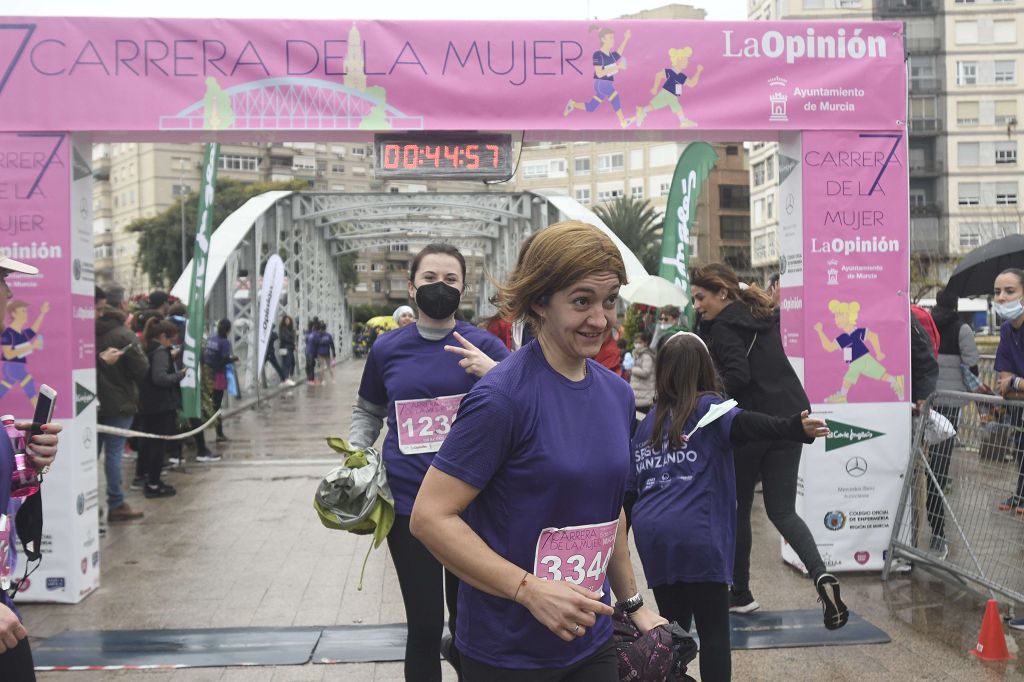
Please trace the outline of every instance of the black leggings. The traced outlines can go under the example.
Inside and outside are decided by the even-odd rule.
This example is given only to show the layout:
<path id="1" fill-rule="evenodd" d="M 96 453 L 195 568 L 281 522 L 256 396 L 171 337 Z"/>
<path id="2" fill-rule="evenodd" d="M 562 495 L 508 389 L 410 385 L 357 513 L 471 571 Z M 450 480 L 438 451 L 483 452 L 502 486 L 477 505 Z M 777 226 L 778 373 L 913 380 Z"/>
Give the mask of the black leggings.
<path id="1" fill-rule="evenodd" d="M 691 628 L 691 619 L 696 621 L 696 628 L 700 641 L 699 663 L 702 682 L 728 682 L 731 678 L 731 654 L 728 585 L 714 582 L 679 582 L 668 585 L 653 587 L 660 615 L 676 623 L 689 632 Z"/>
<path id="2" fill-rule="evenodd" d="M 463 656 L 463 671 L 465 682 L 618 682 L 618 663 L 613 639 L 608 641 L 600 650 L 593 655 L 569 667 L 554 669 L 504 669 L 491 666 Z"/>
<path id="3" fill-rule="evenodd" d="M 811 532 L 795 510 L 797 479 L 802 443 L 777 442 L 758 442 L 736 448 L 734 457 L 736 476 L 737 504 L 737 523 L 733 589 L 738 592 L 749 590 L 752 535 L 750 519 L 756 481 L 759 473 L 762 481 L 764 501 L 768 517 L 781 535 L 795 551 L 814 581 L 826 570 Z"/>
<path id="4" fill-rule="evenodd" d="M 944 489 L 948 482 L 951 459 L 956 440 L 954 436 L 933 445 L 928 449 L 929 463 L 939 487 L 935 486 L 930 475 L 926 479 L 926 513 L 933 535 L 944 538 L 945 511 L 939 489 Z M 932 408 L 951 422 L 954 428 L 958 428 L 960 409 L 952 406 L 940 405 Z"/>
<path id="5" fill-rule="evenodd" d="M 414 538 L 409 529 L 409 516 L 397 515 L 387 538 L 388 546 L 394 563 L 405 607 L 408 631 L 404 667 L 406 682 L 441 682 L 440 655 L 445 603 L 449 611 L 448 628 L 455 635 L 458 589 L 458 578 L 445 569 L 418 539 Z M 458 672 L 460 668 L 460 658 L 453 642 L 449 660 Z"/>
<path id="6" fill-rule="evenodd" d="M 34 664 L 28 637 L 21 640 L 15 648 L 0 654 L 0 679 L 15 682 L 34 682 L 36 678 L 34 672 Z"/>
<path id="7" fill-rule="evenodd" d="M 305 367 L 307 379 L 310 382 L 314 381 L 315 377 L 316 361 L 316 355 L 307 353 L 305 355 Z"/>
<path id="8" fill-rule="evenodd" d="M 139 449 L 138 456 L 142 476 L 146 478 L 147 483 L 154 486 L 160 483 L 162 469 L 168 441 L 160 439 L 145 438 L 139 440 Z M 161 435 L 172 435 L 177 431 L 176 412 L 172 410 L 158 413 L 140 415 L 142 431 L 149 433 Z"/>

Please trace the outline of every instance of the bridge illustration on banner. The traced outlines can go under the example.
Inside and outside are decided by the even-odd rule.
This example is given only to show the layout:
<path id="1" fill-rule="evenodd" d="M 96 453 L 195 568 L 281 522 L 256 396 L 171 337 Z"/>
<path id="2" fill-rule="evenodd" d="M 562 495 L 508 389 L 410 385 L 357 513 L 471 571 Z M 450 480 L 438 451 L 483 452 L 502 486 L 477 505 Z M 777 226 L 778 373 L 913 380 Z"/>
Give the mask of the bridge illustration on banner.
<path id="1" fill-rule="evenodd" d="M 367 130 L 422 130 L 425 124 L 422 116 L 408 115 L 387 104 L 383 86 L 370 86 L 363 90 L 332 82 L 311 78 L 279 77 L 238 84 L 222 90 L 211 77 L 207 79 L 207 92 L 202 98 L 174 115 L 160 116 L 160 130 L 179 130 L 227 129 L 238 130 L 279 130 L 283 129 L 306 130 L 358 129 Z"/>

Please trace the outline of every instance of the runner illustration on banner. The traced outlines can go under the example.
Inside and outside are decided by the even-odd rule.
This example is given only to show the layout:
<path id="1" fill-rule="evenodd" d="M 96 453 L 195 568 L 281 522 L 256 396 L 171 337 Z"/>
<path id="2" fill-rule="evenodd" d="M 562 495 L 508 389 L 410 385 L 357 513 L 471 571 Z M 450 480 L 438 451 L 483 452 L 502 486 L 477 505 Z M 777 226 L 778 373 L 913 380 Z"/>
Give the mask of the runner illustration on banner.
<path id="1" fill-rule="evenodd" d="M 835 317 L 835 324 L 843 333 L 833 339 L 825 336 L 823 323 L 817 322 L 814 326 L 825 351 L 831 353 L 842 349 L 844 361 L 848 366 L 839 391 L 825 398 L 825 403 L 847 403 L 850 389 L 864 376 L 875 380 L 887 382 L 895 393 L 898 400 L 903 401 L 905 394 L 905 377 L 901 375 L 891 375 L 881 363 L 886 357 L 882 351 L 878 334 L 863 327 L 857 326 L 861 305 L 858 301 L 843 302 L 833 299 L 828 303 L 828 309 Z"/>
<path id="2" fill-rule="evenodd" d="M 43 347 L 43 338 L 39 331 L 43 320 L 50 308 L 49 302 L 43 302 L 40 307 L 40 312 L 31 327 L 26 327 L 29 315 L 28 303 L 22 300 L 15 300 L 8 305 L 9 323 L 0 336 L 0 349 L 2 349 L 3 367 L 0 382 L 0 399 L 14 388 L 22 389 L 34 409 L 37 399 L 37 393 L 33 377 L 28 367 L 28 356 Z"/>
<path id="3" fill-rule="evenodd" d="M 691 88 L 696 87 L 704 65 L 698 65 L 692 79 L 682 72 L 687 68 L 693 50 L 689 46 L 681 48 L 673 48 L 668 51 L 671 68 L 666 68 L 656 73 L 651 91 L 653 97 L 646 106 L 637 106 L 635 119 L 637 127 L 642 125 L 648 113 L 667 107 L 678 117 L 680 127 L 693 127 L 698 124 L 694 121 L 686 118 L 679 100 L 685 86 Z"/>
<path id="4" fill-rule="evenodd" d="M 576 109 L 586 110 L 589 114 L 593 112 L 606 100 L 615 112 L 622 128 L 628 127 L 635 119 L 626 118 L 622 111 L 622 104 L 614 83 L 614 75 L 627 68 L 627 60 L 622 54 L 631 36 L 631 30 L 626 30 L 622 41 L 617 50 L 612 50 L 615 38 L 612 29 L 599 29 L 600 49 L 593 53 L 594 78 L 594 96 L 586 102 L 578 102 L 570 98 L 564 108 L 563 115 L 567 116 Z M 598 30 L 597 25 L 591 25 L 589 31 Z"/>

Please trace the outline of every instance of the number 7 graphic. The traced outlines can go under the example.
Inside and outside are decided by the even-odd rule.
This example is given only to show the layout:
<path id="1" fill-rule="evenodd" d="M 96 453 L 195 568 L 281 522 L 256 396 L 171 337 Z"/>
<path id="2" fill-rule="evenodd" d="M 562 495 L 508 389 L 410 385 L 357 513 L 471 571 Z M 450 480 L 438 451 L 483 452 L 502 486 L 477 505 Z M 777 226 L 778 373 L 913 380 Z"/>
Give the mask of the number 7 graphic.
<path id="1" fill-rule="evenodd" d="M 895 154 L 903 136 L 901 133 L 877 134 L 861 133 L 860 138 L 886 138 L 893 139 L 893 145 L 875 180 L 867 194 L 872 195 L 879 185 L 881 178 Z"/>

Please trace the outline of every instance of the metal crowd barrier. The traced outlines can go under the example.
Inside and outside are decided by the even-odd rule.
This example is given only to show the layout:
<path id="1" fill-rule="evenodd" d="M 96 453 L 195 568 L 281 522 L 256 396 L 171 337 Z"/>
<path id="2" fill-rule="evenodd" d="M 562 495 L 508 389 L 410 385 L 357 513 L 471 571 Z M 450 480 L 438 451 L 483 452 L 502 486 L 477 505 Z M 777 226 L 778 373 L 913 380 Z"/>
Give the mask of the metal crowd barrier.
<path id="1" fill-rule="evenodd" d="M 882 577 L 887 580 L 896 560 L 902 559 L 940 569 L 961 583 L 971 583 L 1018 602 L 1024 602 L 1024 475 L 1020 474 L 1024 465 L 1024 401 L 1008 401 L 999 397 L 939 390 L 929 397 L 915 421 L 910 457 Z M 927 428 L 933 410 L 947 419 L 958 430 L 955 437 L 942 439 L 942 433 Z"/>

